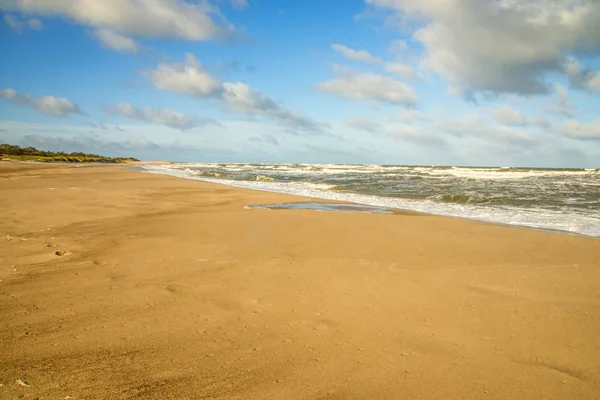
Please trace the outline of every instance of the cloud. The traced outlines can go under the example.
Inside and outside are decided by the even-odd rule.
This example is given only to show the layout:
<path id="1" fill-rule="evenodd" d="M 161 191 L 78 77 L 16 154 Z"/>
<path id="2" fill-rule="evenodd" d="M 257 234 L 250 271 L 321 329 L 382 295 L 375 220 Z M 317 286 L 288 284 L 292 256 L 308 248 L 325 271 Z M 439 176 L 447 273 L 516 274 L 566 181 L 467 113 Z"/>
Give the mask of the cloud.
<path id="1" fill-rule="evenodd" d="M 23 144 L 37 148 L 50 150 L 54 151 L 95 153 L 100 151 L 104 156 L 107 152 L 111 155 L 115 153 L 120 153 L 137 150 L 145 150 L 156 146 L 155 144 L 145 140 L 131 140 L 119 142 L 101 138 L 100 136 L 92 135 L 80 135 L 72 137 L 42 136 L 44 135 L 24 135 L 22 142 Z"/>
<path id="2" fill-rule="evenodd" d="M 587 85 L 590 89 L 600 93 L 600 72 L 596 71 L 595 71 L 591 77 L 587 80 Z"/>
<path id="3" fill-rule="evenodd" d="M 492 114 L 496 120 L 503 125 L 514 126 L 525 126 L 529 124 L 529 122 L 525 115 L 520 111 L 508 106 L 505 105 L 494 108 L 492 111 Z"/>
<path id="4" fill-rule="evenodd" d="M 21 32 L 25 29 L 30 29 L 39 31 L 43 29 L 43 23 L 38 19 L 19 19 L 17 16 L 9 14 L 4 14 L 3 18 L 5 23 L 12 29 L 17 32 Z"/>
<path id="5" fill-rule="evenodd" d="M 389 72 L 396 74 L 405 78 L 412 78 L 414 74 L 412 67 L 409 66 L 400 62 L 386 62 L 382 59 L 374 56 L 365 50 L 355 50 L 339 44 L 334 44 L 330 47 L 335 51 L 342 54 L 352 61 L 354 61 L 372 64 L 382 64 L 384 69 Z M 394 47 L 401 46 L 400 42 L 406 46 L 405 41 L 394 41 Z M 345 67 L 335 66 L 337 68 L 343 68 Z"/>
<path id="6" fill-rule="evenodd" d="M 430 128 L 417 126 L 405 125 L 394 126 L 386 130 L 386 134 L 394 139 L 413 143 L 420 146 L 435 148 L 444 148 L 448 146 L 447 141 L 437 132 L 432 131 Z"/>
<path id="7" fill-rule="evenodd" d="M 519 151 L 535 147 L 539 142 L 526 130 L 521 127 L 502 125 L 490 124 L 481 115 L 464 115 L 464 116 L 453 118 L 439 118 L 434 121 L 433 128 L 434 132 L 443 132 L 461 139 L 472 138 L 490 148 L 497 147 L 495 148 L 510 151 Z"/>
<path id="8" fill-rule="evenodd" d="M 230 0 L 232 5 L 236 8 L 242 9 L 247 7 L 248 5 L 248 0 Z"/>
<path id="9" fill-rule="evenodd" d="M 374 132 L 379 129 L 381 125 L 376 121 L 370 118 L 362 117 L 350 117 L 345 119 L 345 123 L 347 126 L 355 129 L 362 130 L 369 132 Z"/>
<path id="10" fill-rule="evenodd" d="M 402 124 L 389 124 L 381 128 L 380 132 L 396 140 L 415 144 L 419 146 L 435 149 L 444 149 L 448 156 L 468 153 L 470 149 L 484 148 L 492 154 L 499 151 L 516 152 L 528 151 L 536 147 L 540 143 L 539 139 L 522 128 L 491 123 L 481 115 L 475 114 L 468 114 L 456 117 L 439 116 L 434 114 L 426 116 L 415 110 L 413 114 L 409 113 L 405 116 L 407 119 L 414 118 L 414 122 L 419 122 L 419 124 L 414 124 L 400 120 Z M 449 152 L 453 147 L 461 150 Z M 399 121 L 394 116 L 391 121 Z"/>
<path id="11" fill-rule="evenodd" d="M 108 114 L 117 114 L 128 118 L 167 126 L 176 129 L 187 130 L 197 126 L 201 126 L 211 124 L 217 124 L 216 120 L 182 114 L 165 108 L 157 109 L 146 107 L 138 108 L 126 103 L 121 102 L 106 110 Z"/>
<path id="12" fill-rule="evenodd" d="M 0 89 L 0 97 L 10 102 L 15 104 L 28 106 L 34 108 L 40 112 L 56 117 L 64 117 L 71 114 L 82 114 L 82 112 L 76 104 L 65 98 L 46 96 L 34 98 L 29 95 L 17 93 L 14 89 L 6 88 L 4 89 Z"/>
<path id="13" fill-rule="evenodd" d="M 413 89 L 409 86 L 403 83 L 384 76 L 371 73 L 358 73 L 318 84 L 317 87 L 322 92 L 348 100 L 375 100 L 386 103 L 395 104 L 400 104 L 410 107 L 417 105 L 417 97 Z"/>
<path id="14" fill-rule="evenodd" d="M 289 110 L 277 103 L 266 95 L 241 82 L 225 82 L 223 85 L 222 99 L 231 110 L 241 113 L 264 116 L 272 119 L 284 126 L 294 129 L 299 129 L 316 132 L 320 131 L 324 128 L 323 124 L 318 123 L 300 113 Z"/>
<path id="15" fill-rule="evenodd" d="M 210 98 L 218 100 L 229 110 L 239 113 L 269 118 L 281 125 L 292 130 L 298 129 L 315 132 L 321 132 L 326 126 L 313 120 L 302 114 L 288 109 L 275 101 L 265 94 L 241 82 L 221 82 L 206 71 L 193 55 L 188 52 L 184 63 L 169 63 L 161 64 L 154 70 L 145 72 L 146 76 L 151 80 L 155 88 L 202 98 Z"/>
<path id="16" fill-rule="evenodd" d="M 248 65 L 238 60 L 232 61 L 224 61 L 219 63 L 219 69 L 225 71 L 231 71 L 238 72 L 243 71 L 253 73 L 251 72 L 256 72 L 256 67 L 252 65 Z"/>
<path id="17" fill-rule="evenodd" d="M 575 107 L 573 102 L 570 97 L 568 88 L 560 84 L 555 84 L 555 90 L 556 94 L 554 99 L 552 103 L 544 106 L 544 110 L 552 114 L 556 114 L 570 118 L 574 116 L 573 112 Z"/>
<path id="18" fill-rule="evenodd" d="M 232 26 L 224 21 L 217 8 L 209 4 L 207 0 L 192 2 L 179 0 L 26 0 L 1 0 L 0 9 L 18 11 L 25 14 L 66 17 L 80 24 L 95 27 L 109 29 L 119 33 L 147 37 L 179 38 L 187 40 L 200 41 L 229 37 L 233 30 Z"/>
<path id="19" fill-rule="evenodd" d="M 547 129 L 551 127 L 551 126 L 547 119 L 543 118 L 544 117 L 537 115 L 539 116 L 537 116 L 530 120 L 531 125 L 541 129 Z"/>
<path id="20" fill-rule="evenodd" d="M 191 145 L 175 143 L 166 144 L 153 142 L 146 139 L 111 140 L 103 135 L 81 134 L 74 136 L 61 137 L 44 135 L 27 135 L 21 136 L 19 145 L 24 147 L 31 146 L 40 149 L 55 151 L 91 153 L 114 157 L 134 157 L 146 160 L 160 160 L 183 161 L 197 160 L 201 157 L 211 156 L 221 159 L 227 156 L 231 157 L 234 153 L 224 149 L 214 148 L 203 145 L 201 150 L 195 146 Z"/>
<path id="21" fill-rule="evenodd" d="M 373 64 L 380 63 L 383 61 L 381 59 L 372 55 L 366 50 L 355 50 L 339 44 L 334 44 L 331 46 L 333 50 L 342 54 L 351 60 L 361 62 Z"/>
<path id="22" fill-rule="evenodd" d="M 529 119 L 524 113 L 511 107 L 506 105 L 496 107 L 491 110 L 491 114 L 498 123 L 504 126 L 513 127 L 536 127 L 542 129 L 550 128 L 550 124 L 546 119 L 539 115 Z"/>
<path id="23" fill-rule="evenodd" d="M 136 41 L 129 37 L 118 33 L 108 29 L 98 29 L 94 31 L 94 34 L 98 39 L 102 45 L 106 48 L 114 50 L 121 52 L 132 53 L 137 53 L 140 49 L 140 47 Z"/>
<path id="24" fill-rule="evenodd" d="M 392 117 L 390 120 L 395 121 L 399 120 L 404 123 L 411 124 L 417 122 L 425 122 L 429 121 L 429 117 L 420 111 L 412 109 L 399 109 L 398 111 L 399 117 Z"/>
<path id="25" fill-rule="evenodd" d="M 219 81 L 204 70 L 203 66 L 196 59 L 191 53 L 187 53 L 184 63 L 167 63 L 159 64 L 157 69 L 145 72 L 152 82 L 155 88 L 168 91 L 200 97 L 209 97 L 217 95 L 221 92 L 222 88 Z"/>
<path id="26" fill-rule="evenodd" d="M 469 0 L 428 1 L 418 0 L 365 0 L 369 4 L 395 13 L 399 28 L 409 27 L 412 39 L 424 46 L 424 57 L 422 65 L 440 74 L 464 93 L 475 92 L 485 92 L 494 94 L 509 93 L 524 95 L 547 93 L 549 89 L 546 80 L 548 73 L 560 73 L 567 54 L 596 55 L 600 52 L 600 2 L 581 0 L 514 0 L 492 1 Z"/>
<path id="27" fill-rule="evenodd" d="M 384 65 L 384 69 L 389 72 L 396 74 L 404 78 L 411 79 L 414 75 L 413 68 L 405 64 L 398 62 L 386 62 Z"/>
<path id="28" fill-rule="evenodd" d="M 592 91 L 600 93 L 600 71 L 590 69 L 582 66 L 577 60 L 570 56 L 565 63 L 564 68 L 566 75 L 567 75 L 572 86 L 576 88 L 588 89 Z"/>
<path id="29" fill-rule="evenodd" d="M 404 52 L 408 47 L 408 46 L 405 40 L 404 40 L 398 39 L 400 40 L 395 40 L 391 42 L 388 48 L 388 52 L 392 54 L 398 54 Z"/>
<path id="30" fill-rule="evenodd" d="M 555 128 L 555 132 L 571 138 L 585 140 L 589 140 L 600 141 L 600 120 L 588 123 L 584 123 L 574 120 L 569 120 Z"/>
<path id="31" fill-rule="evenodd" d="M 108 130 L 109 129 L 104 123 L 100 122 L 93 122 L 93 121 L 89 123 L 89 127 L 90 126 L 93 128 L 104 130 Z"/>
<path id="32" fill-rule="evenodd" d="M 269 134 L 264 134 L 266 135 L 258 136 L 254 136 L 247 139 L 250 141 L 260 143 L 268 143 L 277 146 L 279 145 L 279 142 L 274 136 Z"/>

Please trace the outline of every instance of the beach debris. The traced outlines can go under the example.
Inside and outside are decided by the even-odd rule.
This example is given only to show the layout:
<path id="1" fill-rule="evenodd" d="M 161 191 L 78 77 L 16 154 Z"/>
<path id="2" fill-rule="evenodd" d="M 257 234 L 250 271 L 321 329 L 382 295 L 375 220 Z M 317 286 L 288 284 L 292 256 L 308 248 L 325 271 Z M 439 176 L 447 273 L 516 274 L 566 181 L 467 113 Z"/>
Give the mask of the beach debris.
<path id="1" fill-rule="evenodd" d="M 66 395 L 64 399 L 75 399 L 76 397 L 70 395 Z"/>
<path id="2" fill-rule="evenodd" d="M 26 387 L 30 387 L 30 384 L 24 380 L 20 379 L 17 379 L 16 382 L 18 385 Z"/>
<path id="3" fill-rule="evenodd" d="M 3 383 L 0 383 L 0 387 L 6 387 L 7 385 Z"/>
<path id="4" fill-rule="evenodd" d="M 61 256 L 70 255 L 71 253 L 67 251 L 57 251 L 53 254 L 57 256 Z"/>

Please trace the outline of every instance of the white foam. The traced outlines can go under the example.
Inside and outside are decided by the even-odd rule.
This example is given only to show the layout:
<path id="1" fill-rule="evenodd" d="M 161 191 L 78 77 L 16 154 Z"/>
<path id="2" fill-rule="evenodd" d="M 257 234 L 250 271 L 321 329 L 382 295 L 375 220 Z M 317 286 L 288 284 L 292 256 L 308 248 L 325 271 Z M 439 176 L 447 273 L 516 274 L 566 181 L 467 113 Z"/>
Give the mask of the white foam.
<path id="1" fill-rule="evenodd" d="M 190 168 L 195 169 L 220 169 L 226 172 L 265 171 L 272 171 L 282 175 L 312 174 L 316 175 L 353 174 L 365 174 L 403 172 L 418 174 L 423 174 L 439 178 L 449 177 L 480 180 L 509 180 L 544 177 L 573 176 L 590 176 L 599 175 L 599 171 L 595 169 L 575 170 L 542 170 L 534 169 L 528 170 L 505 167 L 474 168 L 460 167 L 442 168 L 434 166 L 420 166 L 416 167 L 404 166 L 362 165 L 340 164 L 254 164 L 232 163 L 225 164 L 207 163 L 187 163 L 171 165 L 170 169 Z"/>
<path id="2" fill-rule="evenodd" d="M 420 170 L 416 169 L 414 170 L 434 176 L 450 176 L 467 179 L 490 180 L 510 180 L 528 178 L 550 177 L 563 176 L 584 176 L 594 174 L 596 170 L 592 171 L 579 170 L 575 171 L 557 170 L 541 170 L 517 171 L 509 169 L 491 168 L 482 169 L 474 168 L 466 168 L 454 167 L 450 169 L 438 169 Z"/>

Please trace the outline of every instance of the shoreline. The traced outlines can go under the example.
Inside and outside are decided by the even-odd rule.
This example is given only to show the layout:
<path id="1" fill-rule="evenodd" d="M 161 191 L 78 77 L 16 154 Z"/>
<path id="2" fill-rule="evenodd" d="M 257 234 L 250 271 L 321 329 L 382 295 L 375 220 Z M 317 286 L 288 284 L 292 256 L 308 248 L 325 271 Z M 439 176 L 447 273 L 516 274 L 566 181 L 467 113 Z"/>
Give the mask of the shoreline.
<path id="1" fill-rule="evenodd" d="M 600 348 L 596 339 L 600 326 L 600 248 L 595 238 L 566 235 L 423 214 L 380 214 L 244 209 L 244 205 L 299 201 L 300 197 L 238 188 L 133 171 L 123 164 L 118 168 L 81 168 L 71 165 L 9 169 L 0 162 L 0 205 L 7 216 L 0 221 L 0 336 L 4 350 L 0 368 L 0 397 L 160 399 L 406 399 L 596 399 L 600 387 Z"/>
<path id="2" fill-rule="evenodd" d="M 385 208 L 392 211 L 404 212 L 432 216 L 462 220 L 514 228 L 532 230 L 550 233 L 563 234 L 583 237 L 595 239 L 600 239 L 600 235 L 595 236 L 583 233 L 569 231 L 565 230 L 548 228 L 491 221 L 480 219 L 460 216 L 432 213 L 403 208 L 399 208 L 380 206 L 375 206 Z M 148 170 L 144 170 L 144 164 L 139 164 L 140 169 L 139 172 L 168 176 L 181 179 L 231 187 L 245 190 L 249 190 L 297 197 L 301 199 L 317 200 L 320 202 L 331 203 L 336 202 L 350 204 L 365 205 L 374 206 L 371 204 L 343 200 L 335 200 L 322 197 L 314 197 L 278 192 L 272 190 L 241 186 L 208 180 L 199 179 L 195 178 L 191 178 Z"/>

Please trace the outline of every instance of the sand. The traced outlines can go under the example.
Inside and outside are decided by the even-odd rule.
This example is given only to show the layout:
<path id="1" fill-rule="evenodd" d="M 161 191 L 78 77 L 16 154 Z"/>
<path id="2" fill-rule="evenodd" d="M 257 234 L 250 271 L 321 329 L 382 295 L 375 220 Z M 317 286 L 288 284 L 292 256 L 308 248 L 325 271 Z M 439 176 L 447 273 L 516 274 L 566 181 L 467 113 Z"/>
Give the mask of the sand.
<path id="1" fill-rule="evenodd" d="M 600 240 L 419 214 L 383 215 L 286 210 L 243 209 L 244 205 L 301 200 L 297 198 L 136 172 L 121 166 L 69 166 L 0 162 L 0 385 L 0 398 L 83 399 L 600 399 Z"/>

